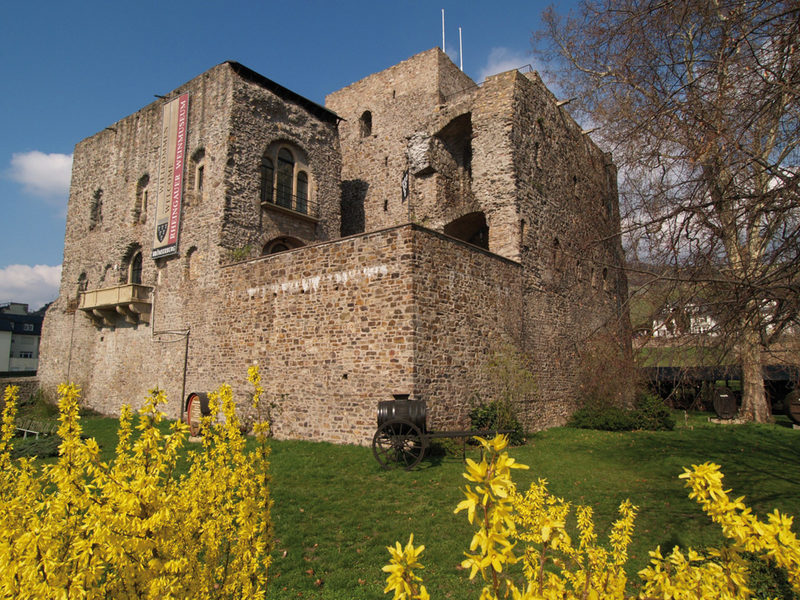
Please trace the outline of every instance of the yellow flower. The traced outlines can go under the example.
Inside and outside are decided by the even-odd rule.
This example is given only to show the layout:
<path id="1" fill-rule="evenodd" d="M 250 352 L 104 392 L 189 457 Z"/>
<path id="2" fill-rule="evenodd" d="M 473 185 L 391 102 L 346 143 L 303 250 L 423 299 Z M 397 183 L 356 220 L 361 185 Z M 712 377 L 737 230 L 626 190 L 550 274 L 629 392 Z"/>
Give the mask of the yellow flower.
<path id="1" fill-rule="evenodd" d="M 418 560 L 425 547 L 421 545 L 415 548 L 413 544 L 413 534 L 411 534 L 408 542 L 404 548 L 396 541 L 395 547 L 386 547 L 391 555 L 390 563 L 381 569 L 389 574 L 386 580 L 387 584 L 383 593 L 394 592 L 394 600 L 427 600 L 429 596 L 424 586 L 417 588 L 416 583 L 423 580 L 414 574 L 413 569 L 424 569 L 423 565 Z"/>

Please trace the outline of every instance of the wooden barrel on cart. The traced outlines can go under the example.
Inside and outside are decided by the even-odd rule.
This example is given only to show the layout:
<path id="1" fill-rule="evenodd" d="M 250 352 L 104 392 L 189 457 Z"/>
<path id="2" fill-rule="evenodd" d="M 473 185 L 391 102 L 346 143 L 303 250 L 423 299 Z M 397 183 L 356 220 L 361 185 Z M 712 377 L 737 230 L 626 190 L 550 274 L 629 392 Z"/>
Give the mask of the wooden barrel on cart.
<path id="1" fill-rule="evenodd" d="M 719 418 L 724 419 L 732 419 L 736 417 L 738 410 L 736 397 L 733 391 L 729 388 L 725 386 L 719 386 L 714 389 L 713 398 L 713 406 L 715 411 Z"/>
<path id="2" fill-rule="evenodd" d="M 381 401 L 378 405 L 378 414 L 377 423 L 379 428 L 385 423 L 395 420 L 400 420 L 409 422 L 416 426 L 421 432 L 426 433 L 426 418 L 427 412 L 426 405 L 424 400 L 397 399 L 390 401 Z"/>
<path id="3" fill-rule="evenodd" d="M 186 403 L 186 421 L 189 426 L 191 435 L 195 437 L 199 435 L 201 430 L 201 417 L 210 415 L 209 402 L 207 393 L 192 392 L 187 396 Z"/>
<path id="4" fill-rule="evenodd" d="M 796 389 L 787 395 L 784 401 L 786 406 L 786 413 L 795 424 L 800 425 L 800 389 Z"/>

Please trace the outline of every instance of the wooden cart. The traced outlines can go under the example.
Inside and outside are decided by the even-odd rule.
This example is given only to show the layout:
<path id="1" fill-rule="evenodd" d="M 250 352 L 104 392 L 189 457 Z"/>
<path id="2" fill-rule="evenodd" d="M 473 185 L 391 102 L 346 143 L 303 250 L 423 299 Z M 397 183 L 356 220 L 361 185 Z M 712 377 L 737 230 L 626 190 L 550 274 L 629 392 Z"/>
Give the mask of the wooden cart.
<path id="1" fill-rule="evenodd" d="M 511 430 L 494 429 L 484 430 L 428 431 L 426 421 L 427 411 L 425 402 L 421 400 L 396 399 L 379 403 L 378 414 L 378 427 L 373 437 L 372 446 L 373 455 L 384 470 L 399 466 L 409 471 L 422 460 L 431 440 L 447 438 L 460 438 L 464 439 L 475 436 L 489 437 L 501 433 L 511 433 Z"/>

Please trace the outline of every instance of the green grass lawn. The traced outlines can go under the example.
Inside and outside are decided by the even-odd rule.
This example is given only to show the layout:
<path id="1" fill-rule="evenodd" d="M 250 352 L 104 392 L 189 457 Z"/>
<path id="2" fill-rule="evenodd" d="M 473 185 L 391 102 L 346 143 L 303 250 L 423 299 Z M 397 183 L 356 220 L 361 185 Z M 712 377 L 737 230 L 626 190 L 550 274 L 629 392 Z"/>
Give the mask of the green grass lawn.
<path id="1" fill-rule="evenodd" d="M 416 544 L 424 544 L 425 583 L 433 598 L 478 598 L 481 582 L 470 583 L 459 564 L 473 534 L 464 513 L 452 514 L 465 483 L 460 453 L 428 457 L 413 471 L 381 471 L 368 448 L 295 441 L 272 441 L 272 489 L 275 538 L 271 575 L 270 598 L 371 599 L 382 597 L 384 576 L 380 569 L 389 560 L 385 547 L 398 541 L 404 544 L 413 532 Z M 534 478 L 547 478 L 551 492 L 573 502 L 592 505 L 598 530 L 603 536 L 614 519 L 620 502 L 629 497 L 639 509 L 628 572 L 633 575 L 648 562 L 647 552 L 658 545 L 669 549 L 675 545 L 700 547 L 721 542 L 719 531 L 689 498 L 679 477 L 682 467 L 711 460 L 721 465 L 734 496 L 745 495 L 747 503 L 761 516 L 774 508 L 800 516 L 800 432 L 781 422 L 776 425 L 715 425 L 707 422 L 706 415 L 693 415 L 686 426 L 668 432 L 614 433 L 558 428 L 533 435 L 526 446 L 511 449 L 512 455 L 532 469 L 515 472 L 518 488 L 525 489 Z M 95 437 L 109 457 L 114 448 L 116 420 L 100 418 L 84 419 L 85 432 Z M 479 451 L 468 447 L 467 454 L 477 459 Z"/>

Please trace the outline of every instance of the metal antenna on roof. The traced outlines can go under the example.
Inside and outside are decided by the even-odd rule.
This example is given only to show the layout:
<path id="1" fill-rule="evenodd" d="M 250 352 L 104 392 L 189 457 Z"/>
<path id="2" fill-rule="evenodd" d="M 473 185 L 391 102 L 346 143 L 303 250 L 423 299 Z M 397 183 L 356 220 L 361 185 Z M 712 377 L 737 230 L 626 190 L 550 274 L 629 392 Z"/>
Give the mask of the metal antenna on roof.
<path id="1" fill-rule="evenodd" d="M 446 53 L 445 46 L 445 13 L 444 9 L 441 9 L 442 17 L 442 51 Z"/>
<path id="2" fill-rule="evenodd" d="M 462 38 L 462 30 L 460 26 L 459 28 L 459 51 L 460 69 L 463 73 L 463 59 Z"/>

